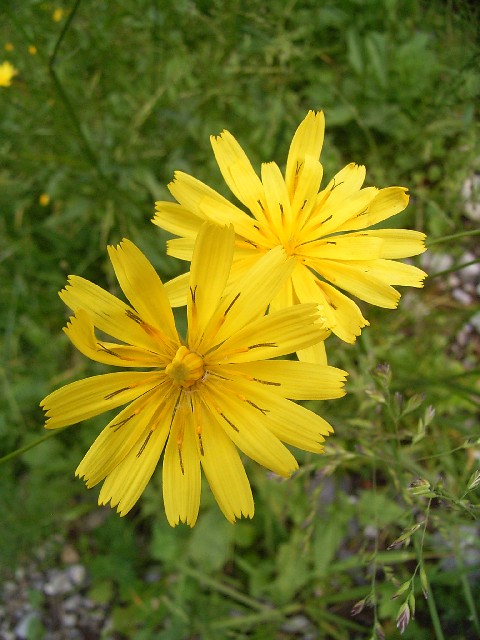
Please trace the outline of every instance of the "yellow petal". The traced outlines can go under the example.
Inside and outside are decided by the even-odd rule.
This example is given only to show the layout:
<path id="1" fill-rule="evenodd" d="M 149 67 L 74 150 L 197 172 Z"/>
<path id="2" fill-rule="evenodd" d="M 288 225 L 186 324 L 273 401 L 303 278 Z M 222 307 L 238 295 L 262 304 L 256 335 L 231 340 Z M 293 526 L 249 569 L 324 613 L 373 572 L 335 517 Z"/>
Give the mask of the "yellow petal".
<path id="1" fill-rule="evenodd" d="M 136 313 L 131 307 L 100 287 L 89 281 L 77 276 L 69 276 L 66 288 L 58 293 L 62 301 L 76 313 L 78 309 L 84 309 L 92 319 L 94 325 L 107 334 L 126 343 L 154 351 L 158 348 L 158 344 L 140 325 L 135 319 Z"/>
<path id="2" fill-rule="evenodd" d="M 377 229 L 375 230 L 363 231 L 362 234 L 383 239 L 383 243 L 380 257 L 387 259 L 395 259 L 404 258 L 421 254 L 426 250 L 424 242 L 426 237 L 424 233 L 412 230 L 396 229 Z"/>
<path id="3" fill-rule="evenodd" d="M 165 290 L 168 296 L 171 306 L 174 307 L 185 306 L 187 303 L 187 296 L 189 288 L 190 273 L 187 272 L 165 283 Z"/>
<path id="4" fill-rule="evenodd" d="M 218 423 L 216 417 L 203 404 L 197 403 L 198 419 L 197 425 L 200 460 L 207 480 L 218 504 L 227 519 L 233 523 L 238 517 L 253 517 L 254 511 L 254 503 L 250 485 L 242 462 L 235 446 Z"/>
<path id="5" fill-rule="evenodd" d="M 391 217 L 402 211 L 407 207 L 409 200 L 406 188 L 393 186 L 381 189 L 369 205 L 366 211 L 360 213 L 343 223 L 338 229 L 338 231 L 344 231 L 357 229 L 363 229 L 371 226 Z"/>
<path id="6" fill-rule="evenodd" d="M 331 327 L 333 332 L 342 340 L 349 343 L 354 343 L 356 339 L 361 333 L 362 328 L 369 325 L 368 321 L 364 318 L 357 304 L 341 292 L 334 287 L 325 282 L 318 281 L 318 287 L 321 293 L 323 301 L 323 309 L 330 309 L 333 319 Z"/>
<path id="7" fill-rule="evenodd" d="M 373 277 L 377 278 L 383 282 L 391 285 L 410 286 L 419 288 L 423 287 L 423 281 L 427 275 L 425 272 L 412 265 L 406 264 L 392 260 L 382 260 L 372 261 L 369 265 L 369 271 Z"/>
<path id="8" fill-rule="evenodd" d="M 115 248 L 109 245 L 108 250 L 110 258 L 120 285 L 124 293 L 140 316 L 142 321 L 147 323 L 156 329 L 155 338 L 160 339 L 164 338 L 174 344 L 178 344 L 178 336 L 172 310 L 162 283 L 154 268 L 141 251 L 129 240 L 125 239 Z"/>
<path id="9" fill-rule="evenodd" d="M 324 450 L 321 444 L 327 435 L 333 432 L 331 425 L 321 417 L 315 413 L 270 391 L 267 387 L 247 382 L 236 381 L 231 387 L 244 398 L 244 404 L 257 409 L 257 421 L 261 419 L 268 430 L 272 432 L 278 439 L 301 449 L 320 453 Z M 252 412 L 252 423 L 254 418 Z"/>
<path id="10" fill-rule="evenodd" d="M 156 225 L 175 235 L 187 237 L 195 237 L 201 225 L 204 221 L 201 216 L 186 207 L 179 204 L 166 201 L 159 201 L 155 203 L 156 213 L 152 221 Z"/>
<path id="11" fill-rule="evenodd" d="M 278 246 L 260 258 L 248 272 L 234 283 L 231 291 L 222 300 L 205 331 L 205 346 L 212 346 L 226 339 L 263 314 L 276 292 L 294 268 L 295 259 L 287 256 L 283 248 Z"/>
<path id="12" fill-rule="evenodd" d="M 350 163 L 337 173 L 334 177 L 323 190 L 318 193 L 316 206 L 321 207 L 328 206 L 333 208 L 348 197 L 354 196 L 361 188 L 365 179 L 366 171 L 365 167 L 354 163 Z"/>
<path id="13" fill-rule="evenodd" d="M 189 289 L 190 293 L 187 304 L 188 332 L 188 344 L 193 348 L 198 342 L 213 312 L 218 306 L 229 276 L 233 258 L 235 235 L 233 226 L 225 227 L 210 223 L 205 223 L 200 230 L 196 241 L 191 265 Z"/>
<path id="14" fill-rule="evenodd" d="M 306 249 L 308 249 L 308 243 L 313 242 L 319 238 L 323 238 L 342 229 L 345 221 L 364 213 L 378 192 L 376 188 L 370 187 L 355 191 L 346 195 L 341 195 L 340 186 L 330 194 L 325 196 L 326 200 L 321 206 L 316 205 L 311 215 L 302 232 L 301 237 Z M 355 183 L 355 174 L 351 180 Z M 338 196 L 334 195 L 338 192 Z"/>
<path id="15" fill-rule="evenodd" d="M 323 175 L 323 168 L 320 162 L 311 156 L 306 156 L 297 176 L 296 181 L 295 193 L 294 193 L 291 206 L 293 214 L 296 218 L 296 230 L 298 233 L 310 216 L 313 208 L 315 204 Z"/>
<path id="16" fill-rule="evenodd" d="M 88 378 L 71 383 L 49 394 L 40 404 L 46 412 L 47 420 L 45 428 L 57 428 L 77 423 L 129 402 L 152 390 L 161 383 L 164 377 L 163 373 L 137 372 L 128 371 L 101 375 Z"/>
<path id="17" fill-rule="evenodd" d="M 139 398 L 127 406 L 116 416 L 110 422 L 98 436 L 86 454 L 76 470 L 76 476 L 84 478 L 89 488 L 106 478 L 126 457 L 142 437 L 145 438 L 152 426 L 152 420 L 162 405 L 169 405 L 164 393 L 154 392 L 147 396 Z M 173 403 L 170 402 L 170 413 L 173 411 Z M 134 453 L 139 453 L 137 447 Z"/>
<path id="18" fill-rule="evenodd" d="M 159 354 L 145 349 L 113 343 L 98 340 L 95 335 L 93 323 L 89 314 L 82 309 L 78 309 L 75 316 L 71 317 L 64 331 L 74 345 L 82 354 L 95 361 L 107 364 L 125 367 L 157 367 L 161 366 L 162 358 Z"/>
<path id="19" fill-rule="evenodd" d="M 322 325 L 317 323 L 318 318 L 317 307 L 313 305 L 297 305 L 274 312 L 252 323 L 234 334 L 208 356 L 208 362 L 213 364 L 227 362 L 249 362 L 282 356 L 310 346 L 324 339 L 326 332 Z"/>
<path id="20" fill-rule="evenodd" d="M 331 260 L 312 260 L 310 262 L 314 269 L 322 276 L 336 286 L 340 288 L 348 291 L 359 298 L 377 306 L 385 308 L 396 308 L 400 295 L 397 291 L 382 281 L 373 274 L 372 266 L 366 261 L 349 262 L 349 263 Z"/>
<path id="21" fill-rule="evenodd" d="M 259 220 L 264 220 L 263 211 L 265 204 L 265 199 L 263 186 L 244 151 L 234 137 L 227 131 L 223 131 L 220 136 L 210 138 L 216 160 L 225 181 L 232 192 Z"/>
<path id="22" fill-rule="evenodd" d="M 133 507 L 139 499 L 155 470 L 164 447 L 168 432 L 167 428 L 150 431 L 147 427 L 123 460 L 107 477 L 100 492 L 98 500 L 98 505 L 105 505 L 110 502 L 112 508 L 116 507 L 120 516 L 125 516 Z"/>
<path id="23" fill-rule="evenodd" d="M 171 526 L 175 526 L 180 522 L 184 522 L 193 527 L 196 521 L 199 509 L 201 481 L 199 454 L 197 449 L 195 429 L 191 408 L 184 397 L 177 408 L 166 447 L 163 465 L 163 495 L 167 520 Z"/>
<path id="24" fill-rule="evenodd" d="M 289 477 L 298 467 L 296 460 L 290 452 L 280 441 L 265 425 L 263 410 L 269 411 L 270 407 L 256 408 L 240 398 L 235 383 L 228 381 L 223 381 L 220 389 L 209 388 L 202 394 L 206 402 L 214 411 L 219 423 L 229 438 L 248 456 L 263 466 L 284 477 Z"/>
<path id="25" fill-rule="evenodd" d="M 195 238 L 188 237 L 184 238 L 179 238 L 171 239 L 167 241 L 167 254 L 176 258 L 187 261 L 191 261 L 193 253 L 195 242 Z"/>
<path id="26" fill-rule="evenodd" d="M 307 115 L 297 129 L 293 137 L 288 154 L 285 177 L 285 181 L 292 201 L 297 185 L 297 178 L 303 164 L 306 156 L 310 156 L 317 160 L 319 159 L 323 144 L 324 138 L 325 121 L 323 112 L 317 112 L 310 110 Z"/>
<path id="27" fill-rule="evenodd" d="M 269 308 L 269 313 L 272 313 L 278 310 L 284 309 L 292 306 L 296 301 L 294 298 L 294 294 L 291 277 L 283 281 L 283 283 L 270 303 Z M 295 269 L 298 267 L 296 265 Z"/>
<path id="28" fill-rule="evenodd" d="M 280 238 L 289 233 L 292 223 L 292 215 L 289 196 L 287 190 L 281 171 L 276 163 L 271 162 L 269 163 L 263 163 L 261 169 L 262 182 L 265 190 L 266 208 L 265 214 L 270 220 L 270 226 L 274 228 L 277 234 Z"/>
<path id="29" fill-rule="evenodd" d="M 369 237 L 359 233 L 346 236 L 338 235 L 329 237 L 307 245 L 303 249 L 302 255 L 305 255 L 308 259 L 313 258 L 340 260 L 369 260 L 381 257 L 383 241 L 380 237 Z"/>
<path id="30" fill-rule="evenodd" d="M 343 386 L 347 375 L 345 371 L 329 366 L 322 366 L 312 363 L 284 360 L 274 360 L 222 365 L 222 369 L 227 377 L 234 376 L 256 383 L 252 388 L 257 388 L 259 393 L 263 388 L 270 393 L 277 394 L 289 399 L 304 400 L 323 400 L 343 397 L 345 393 Z"/>
<path id="31" fill-rule="evenodd" d="M 314 363 L 318 365 L 328 365 L 325 345 L 325 341 L 323 340 L 318 343 L 304 349 L 298 350 L 296 351 L 299 361 L 310 363 Z"/>

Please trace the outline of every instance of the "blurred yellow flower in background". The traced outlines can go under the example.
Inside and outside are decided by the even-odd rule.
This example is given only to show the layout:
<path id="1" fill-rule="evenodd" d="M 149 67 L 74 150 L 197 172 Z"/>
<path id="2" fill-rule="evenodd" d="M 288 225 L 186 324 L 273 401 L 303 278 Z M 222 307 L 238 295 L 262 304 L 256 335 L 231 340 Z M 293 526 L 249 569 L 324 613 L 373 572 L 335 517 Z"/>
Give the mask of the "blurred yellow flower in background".
<path id="1" fill-rule="evenodd" d="M 48 206 L 48 205 L 50 202 L 50 196 L 46 193 L 42 193 L 39 198 L 39 204 L 44 207 Z"/>
<path id="2" fill-rule="evenodd" d="M 145 256 L 128 239 L 108 250 L 117 278 L 130 306 L 84 278 L 71 276 L 60 297 L 75 313 L 64 330 L 72 342 L 85 356 L 99 362 L 123 367 L 149 369 L 104 374 L 74 382 L 49 394 L 41 403 L 47 414 L 46 428 L 54 429 L 82 421 L 122 405 L 127 405 L 102 431 L 75 472 L 91 487 L 103 481 L 98 504 L 110 503 L 124 516 L 136 503 L 150 479 L 163 451 L 163 494 L 167 520 L 173 526 L 183 521 L 193 527 L 198 516 L 202 469 L 225 517 L 232 522 L 240 516 L 253 517 L 254 508 L 252 492 L 238 449 L 258 463 L 286 478 L 299 467 L 294 457 L 283 443 L 321 454 L 323 440 L 333 429 L 324 419 L 291 400 L 340 398 L 344 393 L 345 372 L 332 367 L 276 358 L 317 343 L 325 336 L 314 304 L 298 305 L 264 316 L 270 301 L 296 264 L 280 246 L 266 253 L 225 292 L 234 254 L 235 234 L 233 228 L 207 223 L 199 229 L 193 253 L 188 287 L 186 340 L 180 340 L 164 285 Z M 107 342 L 95 335 L 95 328 L 120 342 Z"/>
<path id="3" fill-rule="evenodd" d="M 18 71 L 10 62 L 6 61 L 0 64 L 0 87 L 7 87 L 11 85 L 11 82 L 14 76 L 18 75 Z"/>
<path id="4" fill-rule="evenodd" d="M 53 21 L 58 22 L 60 22 L 64 16 L 65 12 L 63 8 L 56 8 L 53 13 L 52 16 Z"/>

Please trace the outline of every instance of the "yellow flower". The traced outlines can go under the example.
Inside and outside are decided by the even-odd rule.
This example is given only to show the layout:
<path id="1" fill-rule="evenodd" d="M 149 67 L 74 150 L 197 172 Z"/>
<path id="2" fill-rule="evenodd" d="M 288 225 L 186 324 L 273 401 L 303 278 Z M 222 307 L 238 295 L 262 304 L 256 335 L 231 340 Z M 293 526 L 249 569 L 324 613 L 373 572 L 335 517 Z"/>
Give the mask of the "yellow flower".
<path id="1" fill-rule="evenodd" d="M 53 11 L 52 17 L 53 21 L 58 22 L 60 22 L 61 21 L 63 17 L 65 12 L 64 11 L 62 8 L 55 8 L 54 13 Z"/>
<path id="2" fill-rule="evenodd" d="M 29 45 L 28 47 L 28 51 L 30 55 L 35 55 L 37 54 L 37 50 L 36 46 L 32 45 Z"/>
<path id="3" fill-rule="evenodd" d="M 10 62 L 6 61 L 0 64 L 0 87 L 7 87 L 11 85 L 11 82 L 14 76 L 18 75 L 18 72 L 13 66 Z"/>
<path id="4" fill-rule="evenodd" d="M 254 509 L 252 493 L 237 447 L 246 455 L 281 476 L 287 477 L 298 467 L 295 458 L 282 442 L 313 452 L 321 452 L 323 438 L 333 430 L 324 419 L 292 401 L 296 399 L 321 399 L 342 397 L 345 372 L 335 368 L 287 360 L 268 360 L 302 349 L 323 338 L 324 333 L 317 322 L 316 305 L 300 305 L 264 316 L 271 298 L 295 265 L 280 246 L 268 253 L 225 294 L 233 256 L 235 238 L 234 229 L 206 223 L 199 231 L 192 258 L 187 306 L 188 331 L 185 342 L 179 338 L 165 288 L 147 258 L 127 239 L 108 251 L 118 280 L 130 306 L 84 278 L 73 276 L 59 296 L 75 312 L 65 330 L 72 343 L 90 359 L 122 367 L 149 369 L 110 373 L 74 382 L 50 394 L 41 403 L 47 414 L 46 428 L 57 428 L 73 424 L 122 405 L 127 405 L 102 431 L 75 472 L 91 487 L 104 480 L 98 504 L 110 503 L 123 516 L 136 504 L 163 453 L 163 494 L 167 519 L 173 527 L 180 521 L 194 526 L 200 503 L 201 467 L 224 515 L 232 522 L 240 516 L 252 517 Z M 95 328 L 119 342 L 109 342 L 95 336 Z"/>
<path id="5" fill-rule="evenodd" d="M 46 193 L 42 193 L 39 198 L 39 204 L 43 207 L 47 207 L 50 202 L 50 196 Z"/>
<path id="6" fill-rule="evenodd" d="M 10 52 L 14 50 L 14 46 L 11 42 L 7 42 L 6 44 L 5 42 L 4 49 L 8 52 Z"/>
<path id="7" fill-rule="evenodd" d="M 344 341 L 353 342 L 367 324 L 357 304 L 338 289 L 344 290 L 371 304 L 387 308 L 395 308 L 401 295 L 391 285 L 421 287 L 426 274 L 416 267 L 395 261 L 424 252 L 424 234 L 412 230 L 390 229 L 366 229 L 395 215 L 406 207 L 409 199 L 404 187 L 362 188 L 365 177 L 365 167 L 351 163 L 344 168 L 320 191 L 323 169 L 319 159 L 324 137 L 324 113 L 310 111 L 298 128 L 291 143 L 284 177 L 275 162 L 262 164 L 260 180 L 239 144 L 228 131 L 210 139 L 222 175 L 231 191 L 248 210 L 249 215 L 197 179 L 178 171 L 168 188 L 178 203 L 157 202 L 154 223 L 180 237 L 168 242 L 168 254 L 190 261 L 196 234 L 204 219 L 233 224 L 236 232 L 235 256 L 232 271 L 232 280 L 238 277 L 267 251 L 281 245 L 289 255 L 295 258 L 295 269 L 271 303 L 271 309 L 277 309 L 301 302 L 316 302 L 329 327 Z M 187 276 L 181 276 L 166 287 L 173 305 L 185 304 Z M 319 344 L 315 359 L 322 362 Z"/>

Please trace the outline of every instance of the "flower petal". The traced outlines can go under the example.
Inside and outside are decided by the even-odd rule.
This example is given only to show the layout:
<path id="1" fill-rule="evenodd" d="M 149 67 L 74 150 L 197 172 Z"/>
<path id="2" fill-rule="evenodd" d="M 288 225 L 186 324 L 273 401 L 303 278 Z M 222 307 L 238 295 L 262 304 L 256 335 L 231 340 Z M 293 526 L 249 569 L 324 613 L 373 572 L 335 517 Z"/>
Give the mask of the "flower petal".
<path id="1" fill-rule="evenodd" d="M 116 247 L 108 246 L 108 252 L 118 280 L 123 292 L 140 316 L 143 323 L 147 323 L 156 329 L 154 337 L 161 340 L 165 339 L 172 344 L 178 344 L 178 336 L 172 310 L 162 283 L 154 268 L 144 255 L 131 241 L 125 239 Z M 146 332 L 149 328 L 145 327 Z"/>
<path id="2" fill-rule="evenodd" d="M 325 346 L 325 341 L 323 340 L 318 343 L 304 349 L 298 350 L 296 351 L 299 361 L 310 363 L 314 363 L 318 365 L 328 365 L 327 356 Z"/>
<path id="3" fill-rule="evenodd" d="M 67 287 L 58 293 L 63 302 L 76 313 L 78 309 L 84 309 L 90 316 L 95 326 L 109 335 L 126 343 L 154 351 L 158 348 L 158 344 L 141 326 L 135 319 L 136 313 L 131 307 L 100 287 L 89 281 L 78 276 L 69 276 Z"/>
<path id="4" fill-rule="evenodd" d="M 176 258 L 187 261 L 191 261 L 193 253 L 195 242 L 195 238 L 187 237 L 181 237 L 179 238 L 171 239 L 167 241 L 167 254 Z"/>
<path id="5" fill-rule="evenodd" d="M 200 230 L 196 241 L 191 265 L 189 289 L 190 293 L 187 304 L 188 332 L 188 343 L 193 350 L 196 346 L 213 312 L 218 306 L 230 274 L 234 251 L 235 237 L 233 226 L 225 227 L 210 223 L 205 223 Z"/>
<path id="6" fill-rule="evenodd" d="M 189 208 L 176 203 L 165 201 L 159 201 L 155 203 L 156 213 L 151 222 L 171 233 L 179 236 L 193 238 L 195 237 L 204 220 L 197 212 L 193 212 Z"/>
<path id="7" fill-rule="evenodd" d="M 324 339 L 327 333 L 323 326 L 318 323 L 317 305 L 310 305 L 297 305 L 274 312 L 252 323 L 234 334 L 208 355 L 207 360 L 208 366 L 227 361 L 232 363 L 241 362 L 248 362 L 273 358 L 291 353 L 310 346 Z"/>
<path id="8" fill-rule="evenodd" d="M 265 389 L 270 393 L 278 394 L 286 398 L 300 400 L 323 400 L 343 397 L 345 393 L 343 387 L 347 373 L 342 370 L 329 366 L 322 366 L 312 363 L 284 360 L 274 360 L 222 365 L 222 369 L 228 377 L 232 375 L 256 383 L 252 388 Z"/>
<path id="9" fill-rule="evenodd" d="M 381 257 L 383 241 L 380 237 L 373 237 L 366 236 L 362 233 L 357 233 L 346 236 L 338 235 L 329 237 L 307 245 L 303 249 L 303 253 L 308 259 L 313 258 L 341 260 L 369 260 Z"/>
<path id="10" fill-rule="evenodd" d="M 237 141 L 229 132 L 224 130 L 220 136 L 211 136 L 211 142 L 216 160 L 225 181 L 232 192 L 254 215 L 259 220 L 264 220 L 263 210 L 265 206 L 265 199 L 263 186 L 261 181 L 255 172 L 247 156 Z"/>
<path id="11" fill-rule="evenodd" d="M 424 284 L 423 280 L 427 277 L 427 273 L 412 265 L 406 264 L 392 260 L 382 260 L 372 261 L 369 265 L 369 272 L 374 277 L 381 281 L 391 285 L 409 286 L 414 287 L 421 288 Z"/>
<path id="12" fill-rule="evenodd" d="M 226 339 L 250 323 L 264 313 L 269 303 L 284 280 L 289 276 L 295 265 L 295 258 L 289 258 L 283 248 L 278 246 L 260 258 L 249 271 L 235 282 L 231 290 L 222 300 L 206 329 L 204 346 L 212 346 Z"/>
<path id="13" fill-rule="evenodd" d="M 164 375 L 160 373 L 142 372 L 134 372 L 128 371 L 99 375 L 74 382 L 58 389 L 47 396 L 41 401 L 40 406 L 46 411 L 47 421 L 44 427 L 52 429 L 74 424 L 130 402 L 150 391 L 162 383 Z"/>
<path id="14" fill-rule="evenodd" d="M 271 407 L 265 407 L 261 409 L 255 408 L 242 399 L 242 388 L 235 383 L 222 380 L 221 386 L 218 390 L 209 386 L 204 395 L 205 402 L 214 410 L 219 423 L 229 438 L 248 456 L 263 466 L 284 477 L 289 477 L 298 467 L 296 460 L 290 452 L 270 430 L 264 426 L 263 410 L 268 411 Z"/>
<path id="15" fill-rule="evenodd" d="M 414 230 L 394 229 L 377 229 L 375 230 L 363 231 L 362 234 L 374 237 L 381 238 L 383 241 L 380 258 L 391 259 L 395 259 L 404 258 L 421 254 L 426 250 L 424 242 L 426 237 L 425 234 Z"/>
<path id="16" fill-rule="evenodd" d="M 349 343 L 354 343 L 356 339 L 361 333 L 362 328 L 370 324 L 363 316 L 360 309 L 356 303 L 334 287 L 325 282 L 318 281 L 317 283 L 323 302 L 322 309 L 331 309 L 333 317 L 332 331 L 342 340 Z"/>
<path id="17" fill-rule="evenodd" d="M 357 230 L 366 228 L 371 226 L 391 217 L 404 210 L 407 206 L 409 202 L 409 198 L 406 188 L 393 186 L 381 189 L 369 205 L 367 210 L 358 214 L 347 220 L 337 229 L 338 231 Z"/>
<path id="18" fill-rule="evenodd" d="M 144 440 L 149 431 L 156 426 L 155 417 L 161 407 L 164 413 L 169 409 L 171 414 L 173 410 L 173 401 L 168 402 L 164 392 L 154 390 L 131 403 L 116 416 L 111 421 L 98 436 L 86 454 L 76 470 L 76 476 L 84 478 L 89 489 L 107 477 L 126 457 L 142 437 Z M 138 446 L 134 452 L 138 453 Z"/>
<path id="19" fill-rule="evenodd" d="M 182 398 L 176 410 L 166 448 L 163 464 L 163 493 L 166 515 L 170 525 L 175 526 L 181 521 L 193 527 L 197 519 L 200 501 L 201 480 L 199 454 L 197 448 L 195 430 L 192 413 L 192 408 L 185 398 Z"/>
<path id="20" fill-rule="evenodd" d="M 310 156 L 317 160 L 319 159 L 323 144 L 324 138 L 325 121 L 323 112 L 317 112 L 310 110 L 307 115 L 297 129 L 292 139 L 288 155 L 285 176 L 285 182 L 292 201 L 297 185 L 297 178 L 303 164 L 306 156 Z"/>
<path id="21" fill-rule="evenodd" d="M 277 164 L 273 162 L 263 163 L 261 169 L 262 182 L 264 187 L 266 203 L 265 215 L 270 221 L 270 225 L 276 232 L 277 237 L 281 238 L 285 235 L 289 235 L 292 223 L 292 215 L 289 196 L 286 187 L 282 174 Z"/>
<path id="22" fill-rule="evenodd" d="M 254 503 L 250 484 L 242 462 L 235 446 L 218 423 L 216 418 L 207 407 L 198 402 L 195 410 L 198 420 L 197 429 L 200 433 L 199 446 L 201 442 L 200 459 L 207 480 L 218 504 L 227 519 L 233 523 L 238 517 L 253 517 L 254 511 Z"/>
<path id="23" fill-rule="evenodd" d="M 139 499 L 155 470 L 164 447 L 168 431 L 165 427 L 151 431 L 148 427 L 143 432 L 133 447 L 123 460 L 106 478 L 100 492 L 98 500 L 98 505 L 105 505 L 110 502 L 112 508 L 117 506 L 117 512 L 124 517 L 133 507 Z"/>
<path id="24" fill-rule="evenodd" d="M 71 317 L 64 331 L 72 343 L 82 354 L 95 361 L 107 364 L 125 367 L 160 367 L 163 360 L 159 354 L 145 349 L 97 340 L 93 323 L 89 314 L 82 309 L 78 309 L 75 316 Z"/>
<path id="25" fill-rule="evenodd" d="M 187 297 L 189 289 L 190 272 L 187 272 L 165 283 L 165 290 L 168 296 L 171 306 L 174 307 L 185 306 L 187 303 Z"/>

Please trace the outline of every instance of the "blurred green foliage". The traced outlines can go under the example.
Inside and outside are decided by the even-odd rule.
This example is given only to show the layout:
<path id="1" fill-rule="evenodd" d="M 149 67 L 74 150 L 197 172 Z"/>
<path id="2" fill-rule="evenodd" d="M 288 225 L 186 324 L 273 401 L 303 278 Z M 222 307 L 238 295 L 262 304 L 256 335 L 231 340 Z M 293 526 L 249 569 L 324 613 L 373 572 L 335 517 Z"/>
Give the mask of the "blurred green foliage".
<path id="1" fill-rule="evenodd" d="M 104 247 L 126 235 L 141 246 L 166 280 L 186 267 L 164 253 L 167 235 L 151 224 L 155 200 L 169 198 L 166 186 L 176 169 L 186 170 L 227 195 L 208 140 L 226 127 L 242 144 L 255 166 L 266 160 L 284 161 L 293 132 L 309 108 L 326 111 L 327 133 L 322 159 L 328 179 L 350 160 L 366 165 L 368 184 L 408 186 L 414 198 L 397 224 L 422 229 L 434 238 L 476 229 L 464 215 L 460 187 L 480 165 L 478 150 L 480 81 L 477 8 L 474 2 L 397 0 L 256 1 L 123 0 L 113 3 L 24 1 L 5 0 L 0 11 L 0 62 L 7 59 L 20 71 L 10 87 L 0 87 L 0 317 L 1 377 L 0 448 L 3 455 L 43 437 L 39 400 L 55 387 L 100 370 L 75 352 L 60 330 L 67 314 L 56 294 L 72 272 L 117 291 Z M 331 362 L 350 371 L 349 395 L 320 409 L 337 428 L 324 457 L 301 454 L 301 472 L 285 483 L 249 463 L 256 504 L 256 518 L 232 526 L 225 522 L 207 490 L 196 529 L 170 529 L 164 518 L 159 481 L 155 476 L 134 513 L 123 520 L 109 510 L 93 527 L 83 525 L 97 511 L 95 494 L 73 479 L 73 471 L 106 417 L 58 433 L 3 465 L 0 483 L 4 517 L 0 553 L 6 571 L 30 560 L 33 550 L 56 532 L 77 549 L 92 578 L 90 598 L 111 603 L 113 627 L 119 638 L 179 640 L 183 638 L 332 638 L 336 640 L 397 637 L 397 621 L 406 638 L 470 639 L 480 635 L 477 605 L 472 594 L 479 590 L 478 495 L 473 475 L 479 464 L 479 340 L 469 341 L 459 356 L 455 338 L 479 307 L 453 301 L 444 278 L 436 278 L 422 291 L 405 294 L 398 312 L 367 310 L 371 325 L 353 347 L 331 341 Z M 448 254 L 457 263 L 475 240 L 469 236 L 436 246 L 429 253 Z M 53 19 L 55 9 L 64 10 L 59 22 Z"/>

